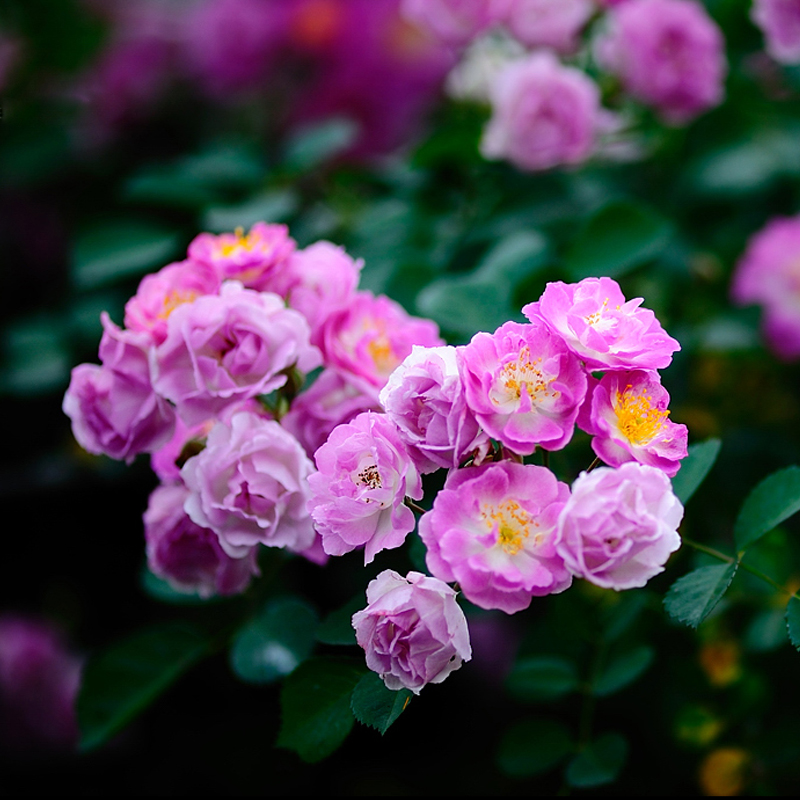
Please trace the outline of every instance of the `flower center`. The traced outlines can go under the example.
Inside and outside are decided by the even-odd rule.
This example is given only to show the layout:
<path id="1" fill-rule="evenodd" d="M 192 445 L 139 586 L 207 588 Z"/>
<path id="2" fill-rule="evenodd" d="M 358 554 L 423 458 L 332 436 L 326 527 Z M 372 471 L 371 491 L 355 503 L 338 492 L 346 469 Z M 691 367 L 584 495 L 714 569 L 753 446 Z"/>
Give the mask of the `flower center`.
<path id="1" fill-rule="evenodd" d="M 251 232 L 246 237 L 243 233 L 243 227 L 236 227 L 233 237 L 233 241 L 228 240 L 220 244 L 219 250 L 222 256 L 227 257 L 236 251 L 242 249 L 251 251 L 257 243 L 258 235 Z"/>
<path id="2" fill-rule="evenodd" d="M 371 489 L 381 488 L 382 484 L 380 474 L 376 465 L 370 464 L 363 468 L 358 474 L 358 479 L 361 484 Z"/>
<path id="3" fill-rule="evenodd" d="M 199 297 L 199 293 L 191 290 L 175 290 L 166 294 L 163 300 L 163 307 L 159 314 L 157 315 L 158 319 L 166 320 L 177 307 L 186 303 L 192 302 Z"/>
<path id="4" fill-rule="evenodd" d="M 379 375 L 390 375 L 399 363 L 392 349 L 390 341 L 384 330 L 381 330 L 367 345 L 368 352 L 374 363 Z"/>
<path id="5" fill-rule="evenodd" d="M 541 357 L 533 359 L 528 346 L 523 346 L 516 360 L 506 363 L 499 372 L 497 384 L 503 399 L 493 397 L 494 402 L 498 405 L 504 400 L 515 399 L 519 401 L 524 391 L 532 401 L 536 401 L 541 393 L 545 397 L 558 395 L 558 391 L 550 392 L 549 385 L 554 381 L 555 376 L 546 379 L 539 365 L 543 361 Z"/>
<path id="6" fill-rule="evenodd" d="M 538 527 L 539 523 L 514 500 L 506 500 L 497 506 L 484 506 L 481 512 L 489 530 L 497 530 L 497 543 L 508 555 L 516 555 L 522 548 L 531 531 L 531 527 Z"/>
<path id="7" fill-rule="evenodd" d="M 617 391 L 614 404 L 614 410 L 618 420 L 618 427 L 631 444 L 642 445 L 649 443 L 664 428 L 664 422 L 669 414 L 669 410 L 663 410 L 652 405 L 652 399 L 644 390 L 639 394 L 633 393 L 631 385 L 627 385 L 624 391 Z"/>

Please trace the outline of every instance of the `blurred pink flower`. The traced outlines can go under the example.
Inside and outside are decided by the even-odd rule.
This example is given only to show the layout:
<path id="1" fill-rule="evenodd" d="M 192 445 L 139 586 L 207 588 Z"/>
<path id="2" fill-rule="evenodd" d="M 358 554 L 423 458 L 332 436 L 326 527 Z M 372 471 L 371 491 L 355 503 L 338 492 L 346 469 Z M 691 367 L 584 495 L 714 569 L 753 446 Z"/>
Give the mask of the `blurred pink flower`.
<path id="1" fill-rule="evenodd" d="M 560 53 L 571 53 L 577 48 L 579 34 L 596 10 L 595 0 L 498 0 L 494 1 L 502 7 L 502 21 L 514 37 L 519 41 L 529 47 L 550 47 Z"/>
<path id="2" fill-rule="evenodd" d="M 800 0 L 753 0 L 750 13 L 752 20 L 761 30 L 765 38 L 766 50 L 775 60 L 785 64 L 793 64 L 800 63 Z"/>

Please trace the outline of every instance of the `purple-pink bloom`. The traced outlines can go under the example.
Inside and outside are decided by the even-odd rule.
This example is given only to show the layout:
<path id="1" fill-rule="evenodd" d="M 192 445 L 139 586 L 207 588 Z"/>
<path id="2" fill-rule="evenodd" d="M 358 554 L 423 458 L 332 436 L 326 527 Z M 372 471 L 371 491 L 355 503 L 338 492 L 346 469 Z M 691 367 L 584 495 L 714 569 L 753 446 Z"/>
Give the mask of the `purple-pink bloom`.
<path id="1" fill-rule="evenodd" d="M 645 369 L 661 369 L 671 364 L 672 353 L 680 349 L 680 344 L 666 333 L 651 310 L 639 307 L 643 298 L 626 301 L 618 284 L 612 278 L 586 278 L 578 283 L 568 284 L 557 282 L 548 283 L 538 303 L 525 305 L 523 312 L 530 320 L 541 318 L 585 364 L 588 370 Z"/>
<path id="2" fill-rule="evenodd" d="M 236 280 L 249 288 L 261 291 L 272 291 L 271 282 L 285 268 L 297 245 L 288 235 L 288 229 L 285 225 L 256 222 L 246 235 L 241 228 L 232 233 L 212 234 L 203 232 L 194 238 L 188 248 L 189 259 L 205 265 L 213 269 L 221 281 Z"/>
<path id="3" fill-rule="evenodd" d="M 724 81 L 727 70 L 724 41 L 721 31 L 702 5 L 694 0 L 637 0 L 616 5 L 607 13 L 608 28 L 597 42 L 596 51 L 601 66 L 619 76 L 625 89 L 638 100 L 657 109 L 665 120 L 673 124 L 683 124 L 722 101 L 724 94 Z"/>
<path id="4" fill-rule="evenodd" d="M 459 351 L 451 346 L 429 348 L 414 346 L 411 353 L 394 371 L 378 397 L 387 415 L 395 424 L 400 436 L 423 474 L 441 468 L 456 468 L 463 459 L 475 450 L 488 448 L 489 440 L 471 410 L 467 407 L 458 365 Z"/>
<path id="5" fill-rule="evenodd" d="M 174 430 L 175 414 L 169 403 L 155 393 L 151 384 L 149 359 L 151 340 L 147 333 L 117 328 L 104 311 L 101 318 L 104 329 L 99 351 L 103 365 L 81 364 L 72 370 L 71 380 L 62 404 L 63 411 L 71 419 L 73 434 L 80 445 L 89 452 L 131 462 L 138 453 L 154 451 L 168 441 Z"/>
<path id="6" fill-rule="evenodd" d="M 318 471 L 309 477 L 308 482 L 312 493 L 308 507 L 322 540 L 323 550 L 330 555 L 341 555 L 365 545 L 365 564 L 369 564 L 380 550 L 399 547 L 415 526 L 414 514 L 404 503 L 406 496 L 416 499 L 422 498 L 421 478 L 411 458 L 400 439 L 393 423 L 384 415 L 368 411 L 361 414 L 350 422 L 334 429 L 327 441 L 314 455 Z"/>
<path id="7" fill-rule="evenodd" d="M 580 32 L 595 12 L 596 8 L 594 0 L 499 0 L 497 5 L 502 7 L 502 21 L 514 38 L 529 47 L 549 47 L 561 53 L 571 53 L 576 49 Z"/>
<path id="8" fill-rule="evenodd" d="M 402 12 L 406 18 L 430 34 L 448 44 L 456 46 L 463 45 L 473 39 L 500 16 L 496 13 L 497 0 L 402 0 Z"/>
<path id="9" fill-rule="evenodd" d="M 731 288 L 732 299 L 739 305 L 757 304 L 763 307 L 762 327 L 768 344 L 779 357 L 788 361 L 800 358 L 800 216 L 773 218 L 749 240 L 746 250 L 736 265 Z"/>
<path id="10" fill-rule="evenodd" d="M 601 380 L 590 379 L 590 393 L 585 406 L 586 412 L 579 416 L 578 425 L 593 436 L 592 447 L 597 456 L 610 466 L 618 466 L 631 460 L 659 468 L 671 478 L 679 471 L 681 459 L 686 458 L 688 431 L 685 425 L 673 423 L 669 419 L 669 395 L 662 385 L 658 373 L 650 371 L 612 371 L 605 374 Z"/>
<path id="11" fill-rule="evenodd" d="M 210 529 L 199 526 L 190 519 L 183 508 L 189 492 L 182 484 L 158 486 L 151 494 L 143 517 L 148 565 L 152 572 L 165 580 L 177 591 L 195 593 L 204 598 L 217 594 L 222 596 L 239 594 L 247 588 L 253 575 L 258 575 L 257 548 L 253 546 L 243 557 L 231 558 L 221 547 L 217 535 Z"/>
<path id="12" fill-rule="evenodd" d="M 404 577 L 392 570 L 385 570 L 367 585 L 367 608 L 355 613 L 352 618 L 358 644 L 365 650 L 367 667 L 379 675 L 390 690 L 409 689 L 417 695 L 427 683 L 441 683 L 465 661 L 469 661 L 472 655 L 466 619 L 456 600 L 456 592 L 440 580 L 412 571 Z"/>
<path id="13" fill-rule="evenodd" d="M 765 40 L 766 50 L 775 60 L 785 64 L 795 64 L 800 62 L 800 0 L 753 0 L 750 12 L 751 19 L 762 30 Z"/>
<path id="14" fill-rule="evenodd" d="M 649 579 L 662 572 L 669 555 L 680 547 L 681 540 L 677 530 L 683 516 L 683 507 L 673 492 L 669 478 L 662 470 L 630 461 L 617 468 L 599 467 L 590 472 L 582 472 L 572 486 L 572 494 L 561 511 L 555 543 L 557 551 L 573 574 L 604 588 L 622 590 L 644 586 Z"/>
<path id="15" fill-rule="evenodd" d="M 598 133 L 606 126 L 608 112 L 603 112 L 600 106 L 600 92 L 595 83 L 582 71 L 562 65 L 551 52 L 534 52 L 521 60 L 512 62 L 496 75 L 490 88 L 492 116 L 485 130 L 481 144 L 481 153 L 488 159 L 506 159 L 522 170 L 543 170 L 563 164 L 576 164 L 585 161 L 595 150 Z"/>
<path id="16" fill-rule="evenodd" d="M 448 582 L 457 581 L 468 600 L 485 609 L 500 609 L 509 614 L 528 608 L 533 597 L 561 592 L 571 585 L 572 577 L 554 546 L 558 516 L 569 496 L 569 488 L 544 467 L 501 461 L 453 471 L 444 487 L 437 495 L 432 509 L 420 518 L 419 533 L 428 550 L 426 564 L 436 577 Z"/>
<path id="17" fill-rule="evenodd" d="M 219 295 L 208 295 L 177 307 L 168 318 L 167 336 L 155 352 L 153 385 L 158 393 L 175 403 L 179 414 L 188 425 L 199 423 L 244 400 L 273 391 L 286 383 L 285 369 L 295 367 L 305 373 L 320 364 L 320 353 L 310 344 L 308 324 L 299 312 L 287 308 L 279 295 L 245 289 L 238 282 L 231 281 L 223 284 Z"/>
<path id="18" fill-rule="evenodd" d="M 578 359 L 568 350 L 559 336 L 553 334 L 541 320 L 533 319 L 530 324 L 506 322 L 492 334 L 479 332 L 460 351 L 461 357 L 459 362 L 467 404 L 487 433 L 518 454 L 530 455 L 538 445 L 547 450 L 561 449 L 570 441 L 578 413 L 586 392 L 587 379 Z"/>
<path id="19" fill-rule="evenodd" d="M 218 422 L 209 433 L 205 449 L 187 461 L 180 473 L 190 492 L 184 508 L 194 522 L 215 532 L 224 551 L 233 558 L 244 558 L 255 544 L 285 548 L 300 554 L 314 548 L 316 536 L 306 506 L 310 493 L 307 480 L 315 469 L 300 444 L 276 422 L 247 411 L 233 414 L 230 422 Z"/>

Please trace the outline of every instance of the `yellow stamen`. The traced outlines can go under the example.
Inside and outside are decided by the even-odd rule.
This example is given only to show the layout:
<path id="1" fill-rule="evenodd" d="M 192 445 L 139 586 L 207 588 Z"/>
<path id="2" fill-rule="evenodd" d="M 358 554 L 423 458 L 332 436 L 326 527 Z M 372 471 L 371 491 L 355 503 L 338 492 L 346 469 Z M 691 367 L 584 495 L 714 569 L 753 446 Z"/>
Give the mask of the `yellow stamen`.
<path id="1" fill-rule="evenodd" d="M 532 401 L 536 401 L 541 393 L 545 397 L 551 396 L 549 386 L 556 377 L 545 378 L 539 366 L 542 360 L 541 356 L 532 360 L 529 348 L 525 345 L 521 350 L 517 360 L 504 365 L 500 373 L 501 386 L 506 390 L 506 400 L 512 398 L 520 399 L 524 390 Z M 492 397 L 496 405 L 503 401 L 496 397 Z M 552 396 L 556 396 L 559 392 L 555 391 Z"/>
<path id="2" fill-rule="evenodd" d="M 532 528 L 539 527 L 539 523 L 514 500 L 507 500 L 496 507 L 485 505 L 481 513 L 490 531 L 497 528 L 498 537 L 496 542 L 508 555 L 515 555 L 523 548 L 524 540 L 529 537 Z M 539 544 L 538 534 L 535 538 L 535 544 Z"/>
<path id="3" fill-rule="evenodd" d="M 166 320 L 175 309 L 182 304 L 194 301 L 200 294 L 191 290 L 185 291 L 174 290 L 163 297 L 163 307 L 160 313 L 157 315 L 158 319 Z"/>
<path id="4" fill-rule="evenodd" d="M 637 445 L 643 445 L 648 443 L 657 436 L 664 426 L 664 422 L 669 414 L 669 410 L 663 410 L 652 405 L 652 398 L 644 390 L 638 395 L 632 391 L 633 386 L 629 384 L 624 391 L 617 390 L 614 403 L 614 411 L 618 420 L 618 427 L 630 443 Z"/>

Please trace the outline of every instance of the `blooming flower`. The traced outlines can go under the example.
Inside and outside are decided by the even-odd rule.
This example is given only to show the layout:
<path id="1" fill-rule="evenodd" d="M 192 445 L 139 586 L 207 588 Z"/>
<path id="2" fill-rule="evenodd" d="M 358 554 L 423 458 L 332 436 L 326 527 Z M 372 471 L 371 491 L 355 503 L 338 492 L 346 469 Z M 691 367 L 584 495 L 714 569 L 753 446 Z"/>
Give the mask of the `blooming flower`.
<path id="1" fill-rule="evenodd" d="M 467 407 L 458 366 L 458 351 L 452 346 L 429 348 L 414 346 L 412 352 L 392 374 L 378 397 L 389 418 L 395 423 L 399 435 L 422 472 L 430 472 L 440 468 L 454 468 L 474 449 L 488 447 L 488 437 L 482 432 L 475 416 Z"/>
<path id="2" fill-rule="evenodd" d="M 736 266 L 731 288 L 732 297 L 739 305 L 758 304 L 762 306 L 764 311 L 762 323 L 764 333 L 770 346 L 779 357 L 788 360 L 800 358 L 800 216 L 790 218 L 780 217 L 772 219 L 750 239 L 746 250 Z"/>
<path id="3" fill-rule="evenodd" d="M 606 373 L 600 381 L 590 380 L 590 394 L 577 424 L 593 436 L 592 449 L 609 466 L 618 466 L 631 460 L 661 469 L 670 477 L 674 476 L 680 467 L 680 460 L 687 456 L 687 426 L 671 422 L 668 418 L 669 395 L 662 386 L 657 372 L 645 371 L 615 371 Z"/>
<path id="4" fill-rule="evenodd" d="M 323 550 L 330 555 L 340 555 L 365 545 L 365 564 L 370 563 L 381 550 L 400 546 L 415 525 L 414 513 L 403 503 L 406 496 L 416 499 L 422 498 L 422 487 L 418 471 L 398 436 L 395 426 L 386 416 L 367 411 L 359 415 L 351 422 L 334 429 L 327 442 L 314 454 L 318 472 L 310 476 L 308 480 L 312 495 L 308 506 L 322 540 Z"/>
<path id="5" fill-rule="evenodd" d="M 642 369 L 657 369 L 667 367 L 672 359 L 672 353 L 680 349 L 680 343 L 667 335 L 651 310 L 639 308 L 643 298 L 626 301 L 618 284 L 610 278 L 586 278 L 575 285 L 558 282 L 548 283 L 538 303 L 530 303 L 521 310 L 530 319 L 542 318 L 553 332 L 562 337 L 568 347 L 582 359 L 589 370 Z"/>
<path id="6" fill-rule="evenodd" d="M 648 580 L 663 570 L 669 555 L 680 547 L 681 541 L 677 530 L 683 515 L 683 507 L 673 492 L 669 479 L 662 470 L 630 461 L 617 468 L 599 467 L 590 472 L 583 472 L 574 482 L 571 495 L 560 513 L 555 544 L 558 553 L 572 573 L 602 587 L 620 590 L 644 586 Z"/>
<path id="7" fill-rule="evenodd" d="M 563 164 L 576 164 L 585 161 L 594 151 L 598 134 L 605 125 L 607 112 L 601 113 L 599 90 L 590 78 L 578 69 L 562 66 L 550 52 L 536 52 L 521 60 L 513 62 L 497 73 L 490 89 L 492 116 L 485 130 L 480 148 L 483 155 L 490 159 L 507 159 L 522 170 L 543 170 Z"/>
<path id="8" fill-rule="evenodd" d="M 501 16 L 502 21 L 517 40 L 530 47 L 550 47 L 561 53 L 570 53 L 576 48 L 578 35 L 595 11 L 594 0 L 501 0 L 500 5 L 503 9 Z"/>
<path id="9" fill-rule="evenodd" d="M 767 52 L 776 60 L 785 64 L 795 64 L 800 62 L 800 0 L 753 0 L 750 15 L 754 23 L 760 28 L 764 35 Z"/>
<path id="10" fill-rule="evenodd" d="M 466 619 L 456 600 L 456 592 L 440 580 L 412 571 L 405 578 L 391 570 L 385 570 L 367 585 L 368 607 L 353 614 L 352 621 L 358 643 L 365 651 L 367 666 L 381 677 L 388 688 L 395 691 L 406 687 L 417 695 L 427 683 L 440 683 L 472 656 Z"/>
<path id="11" fill-rule="evenodd" d="M 298 442 L 275 421 L 265 419 L 249 411 L 243 411 L 233 415 L 229 423 L 219 422 L 210 430 L 205 449 L 188 460 L 181 470 L 181 476 L 190 491 L 184 507 L 192 521 L 215 532 L 225 553 L 234 558 L 244 558 L 257 543 L 273 547 L 284 547 L 300 554 L 314 547 L 316 537 L 306 506 L 309 496 L 308 479 L 314 467 Z"/>
<path id="12" fill-rule="evenodd" d="M 724 80 L 727 69 L 722 34 L 701 3 L 690 0 L 637 0 L 616 5 L 608 11 L 608 30 L 597 42 L 597 57 L 602 66 L 619 76 L 626 90 L 640 101 L 657 109 L 667 122 L 682 124 L 721 102 L 724 94 Z"/>
<path id="13" fill-rule="evenodd" d="M 457 581 L 468 600 L 483 608 L 498 608 L 510 614 L 528 607 L 533 597 L 560 592 L 571 586 L 572 578 L 554 544 L 558 515 L 569 496 L 569 488 L 544 467 L 502 461 L 454 471 L 436 497 L 432 510 L 423 515 L 419 524 L 420 535 L 427 548 L 427 566 L 435 576 L 445 581 Z"/>
<path id="14" fill-rule="evenodd" d="M 143 515 L 148 565 L 154 574 L 166 580 L 178 591 L 195 592 L 202 597 L 239 594 L 246 589 L 252 576 L 259 574 L 257 563 L 257 547 L 252 547 L 242 557 L 232 558 L 223 550 L 215 533 L 194 523 L 185 512 L 184 503 L 190 492 L 181 484 L 159 486 L 150 494 L 147 511 Z"/>
<path id="15" fill-rule="evenodd" d="M 572 437 L 575 421 L 586 391 L 586 377 L 577 358 L 567 349 L 559 337 L 551 333 L 541 320 L 533 320 L 529 325 L 507 322 L 491 334 L 479 331 L 461 351 L 460 366 L 467 404 L 488 434 L 519 454 L 530 455 L 537 445 L 549 450 L 556 450 L 564 447 Z"/>
<path id="16" fill-rule="evenodd" d="M 460 46 L 471 40 L 493 22 L 497 15 L 493 13 L 496 0 L 402 0 L 402 13 L 411 21 L 434 36 L 449 44 Z"/>

